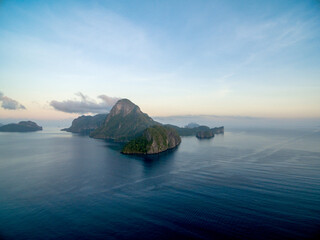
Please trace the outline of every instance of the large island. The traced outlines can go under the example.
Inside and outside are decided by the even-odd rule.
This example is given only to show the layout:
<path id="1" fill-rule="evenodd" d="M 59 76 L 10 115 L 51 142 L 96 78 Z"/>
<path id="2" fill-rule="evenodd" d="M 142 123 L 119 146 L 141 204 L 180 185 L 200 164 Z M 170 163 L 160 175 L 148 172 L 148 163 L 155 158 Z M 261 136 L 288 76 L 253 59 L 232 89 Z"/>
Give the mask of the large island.
<path id="1" fill-rule="evenodd" d="M 125 144 L 121 152 L 125 154 L 157 154 L 177 147 L 181 142 L 181 136 L 196 136 L 200 137 L 208 132 L 214 136 L 214 134 L 223 133 L 224 129 L 223 127 L 217 128 L 210 128 L 206 126 L 201 126 L 194 123 L 190 124 L 183 128 L 172 125 L 164 125 L 155 121 L 145 113 L 143 113 L 139 107 L 127 99 L 121 99 L 114 105 L 109 114 L 90 116 L 82 116 L 74 120 L 70 128 L 62 129 L 65 131 L 80 133 L 90 133 L 90 137 L 94 138 L 110 140 L 111 141 L 125 143 Z"/>
<path id="2" fill-rule="evenodd" d="M 139 107 L 127 99 L 122 99 L 117 102 L 111 110 L 104 123 L 90 134 L 91 137 L 95 138 L 111 140 L 117 142 L 123 142 L 128 143 L 123 147 L 122 153 L 127 154 L 156 154 L 176 147 L 182 141 L 175 129 L 165 126 L 155 121 L 145 113 L 142 112 Z"/>
<path id="3" fill-rule="evenodd" d="M 141 111 L 139 107 L 127 99 L 122 99 L 117 102 L 113 107 L 107 117 L 104 123 L 98 128 L 90 134 L 91 137 L 96 138 L 112 140 L 118 142 L 126 142 L 131 140 L 142 134 L 144 130 L 151 126 L 156 125 L 162 125 L 155 121 L 150 117 L 146 114 Z"/>

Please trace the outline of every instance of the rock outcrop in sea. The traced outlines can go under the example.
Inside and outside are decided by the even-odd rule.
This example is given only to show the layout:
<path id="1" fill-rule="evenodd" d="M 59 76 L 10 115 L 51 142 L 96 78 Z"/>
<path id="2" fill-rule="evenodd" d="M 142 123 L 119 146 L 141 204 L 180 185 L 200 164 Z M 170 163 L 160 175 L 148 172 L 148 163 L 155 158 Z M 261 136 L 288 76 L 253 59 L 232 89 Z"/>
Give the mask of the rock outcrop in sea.
<path id="1" fill-rule="evenodd" d="M 214 137 L 214 134 L 212 130 L 210 128 L 209 130 L 201 131 L 200 131 L 196 133 L 196 137 L 200 139 L 209 139 Z"/>
<path id="2" fill-rule="evenodd" d="M 146 129 L 142 135 L 142 136 L 132 140 L 123 147 L 122 153 L 127 154 L 155 154 L 163 152 L 176 147 L 181 143 L 181 139 L 178 133 L 172 128 L 166 126 L 156 125 Z"/>
<path id="3" fill-rule="evenodd" d="M 214 134 L 223 134 L 224 132 L 224 126 L 220 126 L 222 127 L 217 127 L 210 129 L 212 130 Z"/>

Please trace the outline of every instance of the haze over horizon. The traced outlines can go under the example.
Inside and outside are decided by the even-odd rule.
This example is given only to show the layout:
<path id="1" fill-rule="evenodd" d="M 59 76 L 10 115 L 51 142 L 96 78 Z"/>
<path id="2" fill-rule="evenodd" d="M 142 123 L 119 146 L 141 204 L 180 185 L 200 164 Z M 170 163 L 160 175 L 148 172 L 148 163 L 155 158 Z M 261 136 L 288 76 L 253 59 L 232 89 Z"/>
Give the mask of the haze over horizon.
<path id="1" fill-rule="evenodd" d="M 317 28 L 320 24 L 320 1 L 222 1 L 129 1 L 5 1 L 0 1 L 0 119 L 71 119 L 83 114 L 107 113 L 118 99 L 126 97 L 141 107 L 142 111 L 152 116 L 162 117 L 175 116 L 215 116 L 244 118 L 279 119 L 320 119 L 320 32 Z"/>

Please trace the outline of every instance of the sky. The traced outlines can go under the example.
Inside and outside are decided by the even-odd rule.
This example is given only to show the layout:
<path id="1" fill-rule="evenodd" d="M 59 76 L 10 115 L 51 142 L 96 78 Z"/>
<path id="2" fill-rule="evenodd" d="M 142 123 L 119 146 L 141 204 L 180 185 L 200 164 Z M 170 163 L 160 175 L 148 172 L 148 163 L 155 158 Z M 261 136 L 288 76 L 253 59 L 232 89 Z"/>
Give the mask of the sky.
<path id="1" fill-rule="evenodd" d="M 304 0 L 262 1 L 186 1 L 45 1 L 29 1 L 1 0 L 0 5 L 0 119 L 69 119 L 84 114 L 107 113 L 118 99 L 127 98 L 139 106 L 143 111 L 154 117 L 212 115 L 217 116 L 247 118 L 320 119 L 320 2 Z"/>

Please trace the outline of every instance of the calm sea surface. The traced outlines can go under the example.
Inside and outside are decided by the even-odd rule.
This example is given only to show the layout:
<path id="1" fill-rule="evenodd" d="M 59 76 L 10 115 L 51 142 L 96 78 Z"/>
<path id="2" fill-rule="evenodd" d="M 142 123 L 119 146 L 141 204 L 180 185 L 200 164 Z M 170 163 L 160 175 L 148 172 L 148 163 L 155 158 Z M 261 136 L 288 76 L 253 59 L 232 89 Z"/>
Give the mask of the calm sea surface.
<path id="1" fill-rule="evenodd" d="M 0 133 L 0 239 L 169 239 L 173 238 L 198 239 L 313 239 L 320 238 L 320 132 L 315 129 L 276 130 L 269 129 L 226 130 L 225 135 L 216 135 L 212 140 L 199 140 L 194 137 L 184 137 L 181 144 L 176 151 L 149 158 L 126 156 L 120 153 L 120 145 L 70 133 L 61 132 L 57 129 L 49 129 L 42 132 L 28 133 Z"/>

